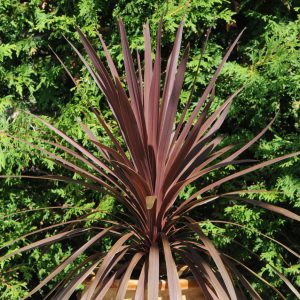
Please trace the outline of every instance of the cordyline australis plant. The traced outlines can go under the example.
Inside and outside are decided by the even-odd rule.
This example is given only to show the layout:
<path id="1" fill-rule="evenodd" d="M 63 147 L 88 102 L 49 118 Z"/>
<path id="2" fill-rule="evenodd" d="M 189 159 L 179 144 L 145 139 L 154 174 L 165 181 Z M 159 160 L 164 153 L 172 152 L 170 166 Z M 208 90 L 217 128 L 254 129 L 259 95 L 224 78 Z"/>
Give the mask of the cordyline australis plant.
<path id="1" fill-rule="evenodd" d="M 191 113 L 187 114 L 191 103 L 190 96 L 178 123 L 176 119 L 177 108 L 183 85 L 189 50 L 187 45 L 178 64 L 183 27 L 183 20 L 178 29 L 173 48 L 168 61 L 162 85 L 161 51 L 162 20 L 158 27 L 154 63 L 151 57 L 151 43 L 149 25 L 144 25 L 144 68 L 137 53 L 137 71 L 136 71 L 123 24 L 119 20 L 119 27 L 124 58 L 127 89 L 123 87 L 115 66 L 103 39 L 99 35 L 109 68 L 109 72 L 82 31 L 78 30 L 81 40 L 92 64 L 88 63 L 79 51 L 70 43 L 88 70 L 106 99 L 120 130 L 124 143 L 120 144 L 97 109 L 92 109 L 113 145 L 109 147 L 102 144 L 86 125 L 80 123 L 93 145 L 99 150 L 99 156 L 94 155 L 61 131 L 39 117 L 33 116 L 68 143 L 69 147 L 53 142 L 47 142 L 84 164 L 86 169 L 64 158 L 23 140 L 69 170 L 80 175 L 85 180 L 74 180 L 61 176 L 49 175 L 40 178 L 78 183 L 86 188 L 98 191 L 104 189 L 125 207 L 124 220 L 110 221 L 106 227 L 84 227 L 84 218 L 42 228 L 25 236 L 29 236 L 62 226 L 63 230 L 49 237 L 43 238 L 4 256 L 5 259 L 22 252 L 89 233 L 93 236 L 66 259 L 36 287 L 26 297 L 33 295 L 90 248 L 97 249 L 103 237 L 114 236 L 117 240 L 106 254 L 96 250 L 66 275 L 48 295 L 54 299 L 68 299 L 79 285 L 94 273 L 94 278 L 82 295 L 82 299 L 102 299 L 114 281 L 120 279 L 116 299 L 123 299 L 130 278 L 137 273 L 138 283 L 135 299 L 157 300 L 159 291 L 159 279 L 167 277 L 170 299 L 181 299 L 178 270 L 179 266 L 185 265 L 200 287 L 206 299 L 244 299 L 249 296 L 255 299 L 263 299 L 248 281 L 246 274 L 254 276 L 269 286 L 283 299 L 282 293 L 244 264 L 228 254 L 220 253 L 209 238 L 204 234 L 198 221 L 191 218 L 190 211 L 223 198 L 258 206 L 298 221 L 300 216 L 283 208 L 240 196 L 241 194 L 264 192 L 243 190 L 222 194 L 213 194 L 211 190 L 243 175 L 299 154 L 299 152 L 258 163 L 204 186 L 183 202 L 176 203 L 179 193 L 188 185 L 216 170 L 231 165 L 255 162 L 251 160 L 241 160 L 237 158 L 266 132 L 273 121 L 251 141 L 236 150 L 233 146 L 219 147 L 221 140 L 217 133 L 229 110 L 233 99 L 243 88 L 234 93 L 212 113 L 208 113 L 215 94 L 214 87 L 221 70 L 241 35 L 233 42 Z M 274 268 L 274 270 L 296 296 L 300 296 L 290 281 Z M 276 240 L 264 235 L 294 255 L 299 258 L 299 254 Z"/>

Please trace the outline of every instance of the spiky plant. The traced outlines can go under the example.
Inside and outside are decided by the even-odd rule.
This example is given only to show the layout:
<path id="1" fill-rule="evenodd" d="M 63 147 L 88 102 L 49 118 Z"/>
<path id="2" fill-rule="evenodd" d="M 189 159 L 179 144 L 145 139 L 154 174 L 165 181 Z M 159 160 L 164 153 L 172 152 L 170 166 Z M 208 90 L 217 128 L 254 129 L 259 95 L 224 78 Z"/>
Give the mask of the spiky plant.
<path id="1" fill-rule="evenodd" d="M 232 146 L 220 147 L 221 138 L 216 135 L 229 111 L 233 99 L 243 88 L 233 94 L 211 114 L 210 108 L 215 95 L 215 84 L 222 68 L 239 39 L 242 33 L 236 39 L 230 47 L 200 98 L 192 110 L 190 106 L 195 86 L 191 88 L 191 95 L 179 119 L 176 123 L 177 108 L 184 81 L 184 77 L 188 59 L 189 45 L 185 49 L 178 65 L 183 28 L 183 20 L 178 29 L 173 48 L 164 74 L 161 69 L 161 48 L 162 20 L 158 27 L 154 63 L 151 57 L 152 52 L 149 25 L 144 25 L 144 61 L 143 68 L 138 54 L 136 71 L 123 24 L 119 20 L 119 24 L 126 76 L 126 89 L 123 84 L 103 39 L 99 36 L 109 67 L 108 71 L 85 35 L 77 28 L 80 38 L 92 64 L 88 63 L 81 53 L 70 43 L 86 67 L 106 99 L 119 128 L 123 143 L 114 135 L 98 110 L 93 108 L 94 113 L 112 143 L 112 147 L 104 146 L 87 126 L 80 123 L 92 144 L 99 150 L 99 155 L 94 155 L 67 135 L 38 116 L 33 116 L 63 139 L 69 146 L 49 141 L 51 145 L 71 156 L 71 161 L 28 142 L 24 141 L 67 169 L 80 175 L 83 180 L 74 180 L 61 176 L 49 175 L 40 178 L 78 183 L 88 189 L 99 191 L 104 189 L 124 206 L 124 218 L 109 222 L 106 227 L 84 227 L 84 218 L 50 226 L 28 234 L 24 237 L 63 227 L 61 231 L 49 237 L 43 238 L 4 256 L 2 259 L 33 249 L 89 233 L 93 236 L 64 261 L 28 294 L 27 298 L 36 293 L 82 254 L 86 253 L 87 257 L 78 267 L 70 272 L 48 295 L 54 299 L 69 299 L 77 287 L 93 273 L 94 278 L 81 299 L 102 299 L 114 281 L 120 279 L 116 299 L 123 299 L 133 271 L 138 281 L 135 299 L 157 300 L 159 291 L 159 279 L 166 276 L 169 288 L 170 299 L 181 299 L 181 291 L 179 283 L 178 266 L 185 265 L 200 287 L 206 299 L 245 299 L 250 296 L 254 299 L 262 299 L 248 281 L 246 273 L 252 274 L 265 283 L 266 281 L 236 258 L 218 251 L 212 242 L 202 231 L 199 221 L 191 218 L 191 212 L 224 198 L 261 207 L 295 220 L 300 221 L 300 216 L 283 208 L 240 196 L 251 192 L 258 193 L 263 191 L 241 190 L 223 194 L 214 194 L 213 189 L 246 174 L 299 154 L 298 152 L 253 165 L 254 160 L 236 159 L 267 131 L 273 121 L 254 138 L 237 150 Z M 251 165 L 213 182 L 200 188 L 185 201 L 178 203 L 179 193 L 188 185 L 206 176 L 211 172 L 230 165 L 239 165 L 244 163 Z M 97 250 L 102 239 L 113 235 L 116 241 L 107 253 Z M 300 295 L 290 281 L 274 269 L 295 295 Z M 298 258 L 299 254 L 288 247 L 272 239 Z M 84 164 L 86 169 L 75 164 L 74 160 Z M 285 298 L 275 287 L 271 286 L 278 295 Z M 95 249 L 90 255 L 89 248 Z"/>

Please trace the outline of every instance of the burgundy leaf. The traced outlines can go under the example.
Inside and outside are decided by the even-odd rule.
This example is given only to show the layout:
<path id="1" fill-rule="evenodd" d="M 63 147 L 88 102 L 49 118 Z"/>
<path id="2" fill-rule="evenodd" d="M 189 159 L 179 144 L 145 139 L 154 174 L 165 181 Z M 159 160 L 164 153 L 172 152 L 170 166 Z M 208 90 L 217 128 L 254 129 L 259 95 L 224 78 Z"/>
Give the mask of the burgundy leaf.
<path id="1" fill-rule="evenodd" d="M 129 280 L 133 270 L 136 266 L 140 260 L 143 256 L 143 254 L 139 252 L 140 253 L 136 253 L 132 258 L 121 280 L 116 297 L 116 300 L 123 300 L 125 296 Z"/>
<path id="2" fill-rule="evenodd" d="M 140 275 L 138 281 L 137 288 L 135 294 L 134 300 L 144 299 L 145 298 L 146 280 L 146 262 L 144 262 L 143 266 L 140 272 Z"/>
<path id="3" fill-rule="evenodd" d="M 218 268 L 218 269 L 222 276 L 222 279 L 227 288 L 227 290 L 230 296 L 230 299 L 237 299 L 236 291 L 235 291 L 232 280 L 221 258 L 220 254 L 216 249 L 213 244 L 203 233 L 201 229 L 198 224 L 194 223 L 196 222 L 190 218 L 186 219 L 190 222 L 189 225 L 197 234 L 206 247 L 208 251 Z"/>
<path id="4" fill-rule="evenodd" d="M 162 235 L 162 240 L 165 258 L 167 271 L 168 288 L 169 292 L 170 299 L 179 300 L 183 299 L 182 298 L 181 287 L 180 288 L 179 278 L 176 266 L 176 264 L 172 255 L 172 253 L 170 245 L 165 235 L 163 233 Z"/>
<path id="5" fill-rule="evenodd" d="M 159 291 L 159 249 L 157 245 L 152 245 L 150 248 L 149 253 L 149 257 L 148 278 L 148 300 L 156 300 L 158 299 Z"/>

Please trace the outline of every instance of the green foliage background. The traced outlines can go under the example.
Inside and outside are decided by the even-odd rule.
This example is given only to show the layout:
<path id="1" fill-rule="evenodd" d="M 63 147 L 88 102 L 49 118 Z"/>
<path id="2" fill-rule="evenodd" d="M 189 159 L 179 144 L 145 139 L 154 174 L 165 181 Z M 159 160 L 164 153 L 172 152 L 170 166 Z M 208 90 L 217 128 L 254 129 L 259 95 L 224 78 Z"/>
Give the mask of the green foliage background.
<path id="1" fill-rule="evenodd" d="M 300 149 L 299 115 L 300 111 L 300 3 L 292 0 L 192 0 L 188 1 L 126 0 L 76 0 L 28 0 L 0 0 L 0 129 L 42 144 L 37 138 L 49 138 L 53 135 L 23 112 L 29 111 L 45 117 L 75 139 L 85 144 L 88 140 L 76 124 L 76 118 L 80 117 L 85 122 L 107 142 L 89 109 L 91 105 L 100 106 L 105 116 L 109 119 L 110 115 L 102 96 L 63 37 L 67 37 L 81 49 L 79 38 L 74 29 L 77 24 L 98 46 L 99 54 L 103 56 L 96 32 L 102 33 L 121 72 L 124 72 L 116 18 L 121 17 L 126 26 L 132 51 L 143 48 L 142 25 L 149 18 L 153 37 L 160 17 L 165 14 L 163 42 L 165 58 L 170 51 L 175 32 L 181 17 L 185 13 L 185 26 L 184 43 L 191 42 L 191 52 L 180 110 L 185 102 L 197 68 L 198 60 L 207 29 L 212 27 L 212 33 L 201 66 L 201 71 L 197 81 L 195 101 L 208 81 L 227 47 L 237 34 L 246 26 L 246 30 L 237 48 L 226 65 L 217 86 L 217 105 L 229 94 L 242 85 L 246 85 L 244 92 L 236 98 L 228 119 L 221 132 L 226 136 L 224 143 L 242 143 L 254 136 L 277 114 L 273 128 L 244 156 L 264 160 Z M 282 289 L 288 299 L 294 299 L 270 266 L 275 265 L 295 283 L 300 286 L 299 263 L 287 255 L 283 249 L 263 238 L 256 231 L 261 231 L 299 250 L 299 234 L 297 224 L 259 209 L 244 205 L 219 203 L 196 213 L 204 220 L 203 227 L 214 239 L 218 246 L 226 248 L 237 257 L 242 258 L 272 284 Z M 84 209 L 99 207 L 110 212 L 116 209 L 113 200 L 99 193 L 86 192 L 81 187 L 60 183 L 10 179 L 0 181 L 0 245 L 36 228 L 73 218 L 83 213 Z M 41 255 L 41 249 L 0 265 L 0 299 L 19 299 L 61 261 L 77 245 L 70 241 L 70 245 L 58 244 L 50 248 L 47 254 Z M 298 157 L 288 161 L 237 180 L 234 185 L 222 186 L 221 190 L 230 190 L 234 188 L 265 188 L 279 192 L 260 196 L 262 200 L 281 205 L 299 213 L 300 201 L 300 163 Z M 38 175 L 46 172 L 65 174 L 64 170 L 24 144 L 0 135 L 0 173 L 8 175 L 17 174 Z M 58 53 L 80 84 L 76 89 L 50 50 L 49 45 Z M 252 282 L 267 299 L 277 299 L 270 290 L 253 278 Z M 17 215 L 10 215 L 19 210 L 43 208 L 50 206 L 64 206 L 64 209 L 38 210 Z M 212 223 L 208 220 L 221 219 L 245 225 L 247 229 L 228 225 Z M 259 259 L 254 259 L 241 245 L 230 242 L 234 238 L 241 242 L 243 246 L 259 254 Z M 231 171 L 233 167 L 224 170 L 222 174 L 213 174 L 205 180 L 212 180 Z M 194 185 L 180 194 L 183 199 L 194 190 Z M 27 244 L 25 239 L 14 246 Z M 115 129 L 115 124 L 112 119 L 109 124 Z"/>

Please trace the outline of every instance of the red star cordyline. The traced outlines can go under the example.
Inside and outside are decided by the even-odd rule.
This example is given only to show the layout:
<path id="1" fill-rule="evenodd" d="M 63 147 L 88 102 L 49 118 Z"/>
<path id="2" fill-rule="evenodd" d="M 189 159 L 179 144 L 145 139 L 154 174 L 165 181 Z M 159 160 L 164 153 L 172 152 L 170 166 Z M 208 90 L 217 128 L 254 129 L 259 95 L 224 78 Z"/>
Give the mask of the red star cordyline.
<path id="1" fill-rule="evenodd" d="M 92 110 L 112 143 L 112 147 L 104 146 L 87 126 L 81 123 L 82 128 L 100 154 L 96 156 L 62 132 L 38 116 L 34 116 L 68 143 L 69 147 L 53 142 L 47 142 L 87 167 L 86 168 L 28 142 L 24 141 L 45 154 L 53 160 L 81 176 L 84 180 L 74 180 L 61 176 L 49 175 L 40 178 L 72 182 L 97 191 L 104 189 L 125 207 L 124 220 L 111 221 L 108 227 L 83 227 L 85 218 L 58 224 L 30 233 L 26 236 L 63 227 L 63 230 L 49 237 L 37 241 L 6 255 L 3 259 L 22 252 L 88 233 L 93 235 L 28 294 L 28 298 L 38 291 L 82 254 L 87 252 L 87 258 L 75 269 L 70 272 L 48 295 L 54 299 L 69 299 L 77 287 L 91 274 L 95 274 L 93 281 L 83 294 L 82 299 L 102 299 L 116 278 L 121 282 L 115 299 L 123 299 L 130 278 L 136 273 L 138 284 L 135 299 L 158 300 L 159 276 L 165 276 L 168 282 L 170 299 L 182 299 L 177 266 L 186 265 L 191 276 L 195 278 L 206 299 L 245 299 L 246 295 L 258 300 L 262 298 L 250 284 L 245 273 L 249 273 L 266 283 L 266 281 L 244 264 L 228 254 L 219 252 L 210 240 L 202 231 L 198 221 L 189 217 L 192 210 L 223 198 L 258 206 L 298 221 L 300 216 L 285 209 L 263 202 L 241 197 L 241 193 L 258 193 L 263 192 L 245 190 L 222 194 L 213 194 L 212 189 L 248 173 L 299 154 L 295 153 L 276 158 L 269 161 L 253 164 L 253 160 L 237 159 L 240 155 L 261 137 L 268 129 L 273 121 L 253 139 L 237 150 L 232 146 L 220 147 L 221 139 L 217 133 L 229 111 L 233 99 L 243 88 L 235 92 L 211 114 L 210 107 L 213 100 L 216 81 L 222 68 L 239 39 L 242 33 L 235 40 L 225 55 L 215 73 L 194 108 L 190 109 L 191 97 L 181 114 L 180 121 L 176 122 L 177 108 L 184 81 L 184 77 L 188 59 L 189 47 L 186 47 L 178 65 L 183 28 L 183 20 L 178 29 L 173 48 L 168 60 L 164 78 L 161 69 L 161 48 L 162 20 L 159 24 L 157 33 L 155 58 L 153 63 L 149 25 L 144 25 L 144 61 L 143 68 L 138 54 L 136 71 L 123 24 L 120 20 L 119 24 L 126 76 L 126 90 L 122 84 L 119 75 L 103 39 L 99 36 L 108 65 L 107 69 L 88 40 L 78 28 L 78 33 L 91 62 L 91 66 L 76 48 L 70 43 L 86 67 L 106 99 L 120 130 L 124 144 L 120 144 L 97 109 Z M 186 186 L 225 166 L 245 163 L 252 165 L 202 187 L 182 203 L 176 203 L 179 194 Z M 109 234 L 117 240 L 107 253 L 95 252 L 88 254 L 89 249 L 98 249 L 94 246 Z M 295 295 L 299 294 L 288 279 L 274 269 Z M 272 238 L 298 259 L 299 254 Z M 275 287 L 271 286 L 275 294 L 282 295 Z"/>

